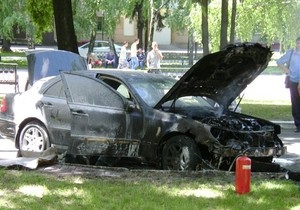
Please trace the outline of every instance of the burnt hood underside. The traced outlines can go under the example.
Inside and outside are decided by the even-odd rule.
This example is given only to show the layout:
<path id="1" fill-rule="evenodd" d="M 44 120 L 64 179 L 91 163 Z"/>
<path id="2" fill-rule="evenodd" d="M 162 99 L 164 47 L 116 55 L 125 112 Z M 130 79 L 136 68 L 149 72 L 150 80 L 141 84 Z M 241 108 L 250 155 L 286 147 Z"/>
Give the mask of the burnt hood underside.
<path id="1" fill-rule="evenodd" d="M 180 97 L 187 96 L 205 96 L 213 99 L 220 104 L 226 107 L 253 81 L 267 66 L 272 54 L 270 48 L 261 45 L 257 43 L 239 43 L 241 44 L 230 45 L 218 52 L 207 55 L 202 58 L 185 73 L 181 78 L 171 89 L 158 103 L 154 108 L 159 108 L 165 102 L 171 100 L 175 100 Z"/>

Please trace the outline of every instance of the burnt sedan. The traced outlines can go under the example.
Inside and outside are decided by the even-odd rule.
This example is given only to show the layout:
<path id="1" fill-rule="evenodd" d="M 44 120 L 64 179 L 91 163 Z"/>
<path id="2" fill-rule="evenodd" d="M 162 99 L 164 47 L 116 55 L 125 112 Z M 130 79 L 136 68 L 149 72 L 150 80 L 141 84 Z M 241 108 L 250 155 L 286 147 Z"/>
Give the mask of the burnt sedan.
<path id="1" fill-rule="evenodd" d="M 280 126 L 269 121 L 231 111 L 226 108 L 266 67 L 272 54 L 269 49 L 258 44 L 245 43 L 230 46 L 219 52 L 208 55 L 199 60 L 179 81 L 160 74 L 146 73 L 139 71 L 106 70 L 92 71 L 61 72 L 58 76 L 44 78 L 34 83 L 31 89 L 16 95 L 7 95 L 2 102 L 0 120 L 0 130 L 1 134 L 13 139 L 22 156 L 32 156 L 40 153 L 52 146 L 75 156 L 83 156 L 87 158 L 102 157 L 127 157 L 137 159 L 145 163 L 153 163 L 162 169 L 181 170 L 194 170 L 208 167 L 220 169 L 228 168 L 238 155 L 245 154 L 252 158 L 271 163 L 273 157 L 285 154 L 286 148 L 278 136 L 281 131 Z"/>

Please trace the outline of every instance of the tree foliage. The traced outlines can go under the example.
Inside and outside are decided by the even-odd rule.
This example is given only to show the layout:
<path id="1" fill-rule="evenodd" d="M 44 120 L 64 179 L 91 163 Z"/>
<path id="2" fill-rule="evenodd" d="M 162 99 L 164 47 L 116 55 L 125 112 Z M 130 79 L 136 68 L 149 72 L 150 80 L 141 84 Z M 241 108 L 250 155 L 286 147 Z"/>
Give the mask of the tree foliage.
<path id="1" fill-rule="evenodd" d="M 300 4 L 298 0 L 291 0 L 287 1 L 277 0 L 271 0 L 267 1 L 263 0 L 245 0 L 241 1 L 237 1 L 236 5 L 229 1 L 228 19 L 233 18 L 234 21 L 229 22 L 227 29 L 229 32 L 232 27 L 236 29 L 227 35 L 227 40 L 231 40 L 230 37 L 236 37 L 235 41 L 257 41 L 269 44 L 275 41 L 280 41 L 285 48 L 287 48 L 294 45 L 295 39 L 299 35 L 300 27 L 298 23 L 300 12 Z M 221 14 L 221 1 L 213 0 L 208 6 L 208 18 L 209 34 L 207 35 L 209 39 L 209 46 L 212 52 L 219 49 L 220 43 L 222 21 Z M 190 10 L 189 17 L 189 30 L 194 32 L 196 41 L 203 44 L 203 24 L 201 14 L 206 13 L 200 5 L 200 3 L 207 0 L 199 0 L 194 4 Z M 232 12 L 232 8 L 236 9 L 237 11 L 235 20 L 231 15 L 236 13 Z M 259 40 L 253 40 L 253 37 L 259 35 Z"/>
<path id="2" fill-rule="evenodd" d="M 281 1 L 283 0 L 271 0 L 267 1 L 261 0 L 244 0 L 237 8 L 239 14 L 237 20 L 237 26 L 236 31 L 237 35 L 242 41 L 246 41 L 251 40 L 254 34 L 259 34 L 263 41 L 270 44 L 272 41 L 278 40 L 285 46 L 294 45 L 295 40 L 297 36 L 299 36 L 300 27 L 298 23 L 299 21 L 299 1 L 297 0 Z"/>
<path id="3" fill-rule="evenodd" d="M 202 44 L 207 43 L 207 47 L 206 51 L 213 51 L 218 50 L 220 46 L 222 21 L 221 12 L 221 0 L 169 0 L 165 1 L 161 0 L 152 1 L 148 0 L 92 0 L 88 1 L 76 0 L 72 0 L 74 24 L 76 31 L 76 35 L 79 40 L 90 36 L 97 31 L 97 16 L 101 11 L 104 18 L 103 27 L 105 35 L 111 38 L 115 32 L 117 24 L 122 16 L 129 17 L 132 21 L 141 20 L 137 25 L 138 35 L 151 39 L 154 30 L 158 30 L 166 25 L 172 28 L 172 31 L 183 31 L 187 29 L 190 35 L 194 37 L 197 42 Z M 264 42 L 270 44 L 274 41 L 280 41 L 284 50 L 294 45 L 295 38 L 299 36 L 300 27 L 298 23 L 300 16 L 300 4 L 299 0 L 232 0 L 228 2 L 228 20 L 233 17 L 232 22 L 228 21 L 228 26 L 222 29 L 223 35 L 230 31 L 227 35 L 227 40 L 233 41 L 233 38 L 236 37 L 235 41 L 252 41 L 256 34 L 259 38 L 258 41 Z M 5 39 L 9 40 L 13 38 L 13 30 L 24 30 L 28 33 L 34 33 L 35 38 L 40 38 L 44 32 L 53 30 L 53 9 L 52 0 L 41 1 L 39 0 L 2 0 L 0 3 L 1 12 L 0 17 L 0 36 Z M 236 18 L 231 16 L 235 12 L 232 12 L 233 5 L 236 5 Z M 204 18 L 208 18 L 207 27 Z M 208 3 L 207 7 L 203 7 L 204 3 Z M 144 36 L 141 30 L 145 30 Z M 154 25 L 159 26 L 154 29 Z M 226 36 L 221 38 L 225 40 Z"/>
<path id="4" fill-rule="evenodd" d="M 14 29 L 16 33 L 20 33 L 22 30 L 26 30 L 27 26 L 29 26 L 29 19 L 25 12 L 25 7 L 24 9 L 25 1 L 25 0 L 16 1 L 12 0 L 2 0 L 0 3 L 0 35 L 3 39 L 4 44 L 3 42 L 2 49 L 4 51 L 10 51 L 10 41 L 12 41 Z"/>
<path id="5" fill-rule="evenodd" d="M 40 41 L 43 33 L 45 32 L 49 32 L 53 30 L 53 8 L 52 1 L 50 0 L 41 1 L 39 0 L 26 0 L 26 12 L 30 17 L 30 19 L 33 24 L 36 28 L 35 37 L 36 40 Z"/>

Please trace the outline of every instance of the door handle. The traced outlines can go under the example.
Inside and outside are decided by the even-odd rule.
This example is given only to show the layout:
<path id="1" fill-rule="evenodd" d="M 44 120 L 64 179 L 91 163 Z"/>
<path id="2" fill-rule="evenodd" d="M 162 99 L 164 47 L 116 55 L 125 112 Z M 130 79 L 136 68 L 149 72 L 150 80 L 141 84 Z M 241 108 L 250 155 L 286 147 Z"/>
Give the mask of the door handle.
<path id="1" fill-rule="evenodd" d="M 53 106 L 53 104 L 49 102 L 40 102 L 44 105 L 51 106 Z"/>
<path id="2" fill-rule="evenodd" d="M 42 108 L 44 106 L 53 106 L 53 104 L 49 102 L 46 102 L 40 101 L 36 103 L 36 106 Z"/>
<path id="3" fill-rule="evenodd" d="M 89 115 L 87 114 L 82 110 L 77 110 L 71 109 L 71 113 L 74 115 L 87 116 Z"/>

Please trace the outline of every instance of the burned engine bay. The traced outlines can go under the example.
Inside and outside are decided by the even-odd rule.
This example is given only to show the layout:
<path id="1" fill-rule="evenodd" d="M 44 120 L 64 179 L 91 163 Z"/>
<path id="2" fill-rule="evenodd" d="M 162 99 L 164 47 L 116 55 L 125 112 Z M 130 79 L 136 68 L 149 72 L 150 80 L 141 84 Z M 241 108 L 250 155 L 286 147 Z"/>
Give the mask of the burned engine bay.
<path id="1" fill-rule="evenodd" d="M 277 135 L 281 133 L 281 127 L 278 125 L 266 120 L 231 111 L 216 103 L 216 102 L 205 97 L 196 96 L 188 97 L 182 97 L 168 103 L 164 103 L 164 111 L 175 113 L 200 122 L 204 124 L 214 138 L 218 142 L 219 146 L 213 141 L 210 142 L 216 145 L 212 147 L 218 148 L 214 153 L 217 159 L 227 157 L 233 158 L 241 154 L 245 153 L 250 156 L 262 158 L 281 155 L 280 152 L 283 146 L 282 142 Z M 207 146 L 210 147 L 209 143 Z"/>
<path id="2" fill-rule="evenodd" d="M 269 124 L 265 122 L 263 122 L 258 119 L 243 116 L 239 118 L 236 116 L 224 116 L 218 117 L 209 117 L 201 120 L 201 122 L 207 124 L 211 126 L 211 132 L 214 137 L 217 138 L 220 143 L 224 145 L 228 145 L 228 140 L 234 140 L 239 141 L 245 145 L 253 147 L 273 147 L 279 144 L 283 146 L 282 142 L 277 136 L 278 132 L 280 132 L 280 126 L 276 125 Z"/>

